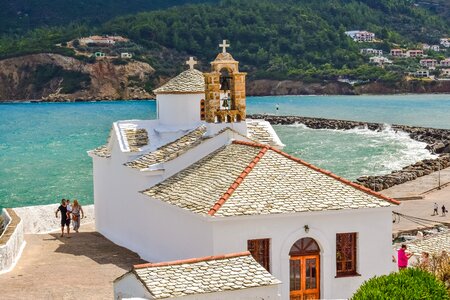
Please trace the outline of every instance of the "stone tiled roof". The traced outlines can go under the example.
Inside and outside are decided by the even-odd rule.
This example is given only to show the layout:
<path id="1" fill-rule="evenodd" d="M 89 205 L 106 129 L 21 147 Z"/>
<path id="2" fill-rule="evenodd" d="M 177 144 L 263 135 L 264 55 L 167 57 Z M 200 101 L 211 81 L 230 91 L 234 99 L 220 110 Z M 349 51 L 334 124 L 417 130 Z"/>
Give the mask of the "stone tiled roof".
<path id="1" fill-rule="evenodd" d="M 258 215 L 333 210 L 386 207 L 399 202 L 320 169 L 269 146 L 238 141 L 216 151 L 194 164 L 157 185 L 144 191 L 144 194 L 202 215 L 221 216 Z"/>
<path id="2" fill-rule="evenodd" d="M 98 147 L 92 150 L 92 153 L 97 156 L 100 157 L 107 158 L 111 157 L 111 152 L 108 148 L 107 145 L 103 145 L 103 146 Z"/>
<path id="3" fill-rule="evenodd" d="M 447 254 L 450 250 L 450 231 L 448 232 L 442 233 L 429 236 L 414 241 L 408 244 L 408 250 L 416 254 L 420 254 L 423 252 L 427 252 L 431 254 L 434 253 L 439 254 L 443 251 L 447 251 Z"/>
<path id="4" fill-rule="evenodd" d="M 195 69 L 190 69 L 181 73 L 177 76 L 171 79 L 164 85 L 154 90 L 154 93 L 159 94 L 184 93 L 201 93 L 205 92 L 205 80 L 202 72 Z"/>
<path id="5" fill-rule="evenodd" d="M 202 125 L 187 134 L 176 140 L 163 146 L 152 152 L 144 155 L 132 161 L 125 164 L 126 166 L 137 169 L 143 169 L 147 168 L 152 165 L 160 163 L 169 161 L 179 156 L 201 143 L 206 132 L 206 126 Z"/>
<path id="6" fill-rule="evenodd" d="M 271 128 L 269 123 L 265 121 L 261 120 L 246 120 L 248 133 L 248 136 L 250 139 L 262 144 L 267 144 L 271 146 L 276 146 L 280 145 L 280 142 L 276 140 L 278 139 L 271 133 Z"/>
<path id="7" fill-rule="evenodd" d="M 208 293 L 239 290 L 256 287 L 261 287 L 282 283 L 269 273 L 257 262 L 253 258 L 249 252 L 245 252 L 220 256 L 216 256 L 163 263 L 138 265 L 134 267 L 133 272 L 145 286 L 155 299 L 161 299 Z"/>
<path id="8" fill-rule="evenodd" d="M 146 130 L 141 128 L 142 129 L 125 129 L 125 136 L 127 140 L 129 148 L 131 152 L 138 152 L 140 147 L 146 146 L 147 145 L 149 140 L 147 131 Z"/>

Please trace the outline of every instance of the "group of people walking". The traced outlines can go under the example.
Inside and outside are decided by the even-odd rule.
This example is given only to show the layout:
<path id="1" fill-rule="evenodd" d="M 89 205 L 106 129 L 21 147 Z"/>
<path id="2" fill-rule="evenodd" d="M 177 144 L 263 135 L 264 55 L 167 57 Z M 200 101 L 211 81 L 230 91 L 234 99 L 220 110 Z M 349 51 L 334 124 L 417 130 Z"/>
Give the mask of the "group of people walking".
<path id="1" fill-rule="evenodd" d="M 61 204 L 58 208 L 55 213 L 56 218 L 58 218 L 58 211 L 61 215 L 61 237 L 65 236 L 64 235 L 64 227 L 66 227 L 67 237 L 70 237 L 70 226 L 71 220 L 73 225 L 73 230 L 78 233 L 80 225 L 80 221 L 84 216 L 84 212 L 81 206 L 76 199 L 74 200 L 72 205 L 69 199 L 62 199 Z"/>
<path id="2" fill-rule="evenodd" d="M 439 215 L 439 207 L 437 203 L 435 201 L 434 206 L 434 208 L 432 216 Z M 442 205 L 441 209 L 442 215 L 442 216 L 446 216 L 446 214 L 448 211 L 445 206 L 446 205 Z"/>

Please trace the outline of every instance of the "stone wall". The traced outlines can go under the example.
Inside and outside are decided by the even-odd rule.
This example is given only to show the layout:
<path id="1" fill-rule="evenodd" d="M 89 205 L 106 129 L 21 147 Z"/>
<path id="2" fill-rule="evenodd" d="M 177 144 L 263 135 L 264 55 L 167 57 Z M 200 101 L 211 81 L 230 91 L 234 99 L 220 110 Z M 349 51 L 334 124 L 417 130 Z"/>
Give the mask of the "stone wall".
<path id="1" fill-rule="evenodd" d="M 23 222 L 12 209 L 2 209 L 2 215 L 8 223 L 4 232 L 0 237 L 0 274 L 9 271 L 15 264 L 19 258 L 24 242 Z"/>
<path id="2" fill-rule="evenodd" d="M 417 141 L 423 142 L 427 144 L 426 149 L 433 153 L 441 155 L 435 159 L 426 159 L 405 167 L 402 170 L 394 171 L 389 174 L 377 176 L 363 176 L 358 178 L 356 182 L 373 190 L 378 191 L 406 182 L 442 169 L 450 167 L 450 130 L 401 125 L 393 125 L 391 129 L 407 132 L 411 138 Z M 253 119 L 264 119 L 274 125 L 288 125 L 298 123 L 303 124 L 312 129 L 334 129 L 347 130 L 358 127 L 365 128 L 376 131 L 382 131 L 387 125 L 380 123 L 360 122 L 356 121 L 340 120 L 294 116 L 286 116 L 264 115 L 257 114 L 247 116 Z"/>

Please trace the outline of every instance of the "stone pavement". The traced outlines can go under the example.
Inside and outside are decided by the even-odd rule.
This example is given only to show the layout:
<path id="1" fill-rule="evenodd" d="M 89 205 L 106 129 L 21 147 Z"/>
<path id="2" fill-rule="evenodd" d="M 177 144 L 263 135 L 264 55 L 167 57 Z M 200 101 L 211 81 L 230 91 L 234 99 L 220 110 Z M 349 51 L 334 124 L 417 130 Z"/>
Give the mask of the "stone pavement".
<path id="1" fill-rule="evenodd" d="M 95 231 L 93 224 L 82 226 L 79 233 L 71 234 L 71 238 L 61 237 L 59 232 L 47 234 L 29 234 L 25 236 L 27 244 L 17 265 L 11 272 L 0 275 L 0 298 L 5 300 L 16 299 L 113 299 L 113 280 L 129 270 L 133 264 L 145 263 L 137 254 L 130 251 L 113 243 Z"/>
<path id="2" fill-rule="evenodd" d="M 421 229 L 442 223 L 450 223 L 450 214 L 447 214 L 444 218 L 441 214 L 441 206 L 444 205 L 450 212 L 450 167 L 441 171 L 441 190 L 437 189 L 438 183 L 438 172 L 418 178 L 415 180 L 380 191 L 384 195 L 401 200 L 401 204 L 394 211 L 398 212 L 405 215 L 423 218 L 432 222 L 419 222 L 420 224 L 401 218 L 397 222 L 393 224 L 393 233 L 396 234 L 403 231 Z M 432 216 L 433 208 L 435 201 L 439 207 L 439 216 Z M 409 198 L 414 200 L 402 200 Z"/>
<path id="3" fill-rule="evenodd" d="M 385 195 L 396 199 L 412 197 L 413 198 L 420 197 L 434 189 L 438 187 L 439 179 L 439 172 L 434 172 L 430 174 L 423 176 L 411 181 L 398 185 L 392 187 L 379 192 Z M 447 168 L 440 171 L 440 177 L 441 187 L 450 184 L 450 168 Z"/>

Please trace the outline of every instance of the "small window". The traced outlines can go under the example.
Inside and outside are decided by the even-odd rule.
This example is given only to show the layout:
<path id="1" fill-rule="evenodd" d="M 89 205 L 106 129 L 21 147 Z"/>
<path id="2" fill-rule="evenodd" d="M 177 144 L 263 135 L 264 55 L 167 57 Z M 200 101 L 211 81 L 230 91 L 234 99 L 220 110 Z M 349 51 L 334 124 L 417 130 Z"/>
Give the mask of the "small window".
<path id="1" fill-rule="evenodd" d="M 252 255 L 255 260 L 259 263 L 269 272 L 270 272 L 270 239 L 257 239 L 255 240 L 248 240 L 248 250 Z"/>
<path id="2" fill-rule="evenodd" d="M 358 275 L 356 268 L 357 256 L 357 233 L 337 233 L 336 236 L 336 277 L 347 276 Z"/>
<path id="3" fill-rule="evenodd" d="M 205 101 L 203 98 L 200 102 L 200 118 L 201 120 L 205 120 Z"/>

